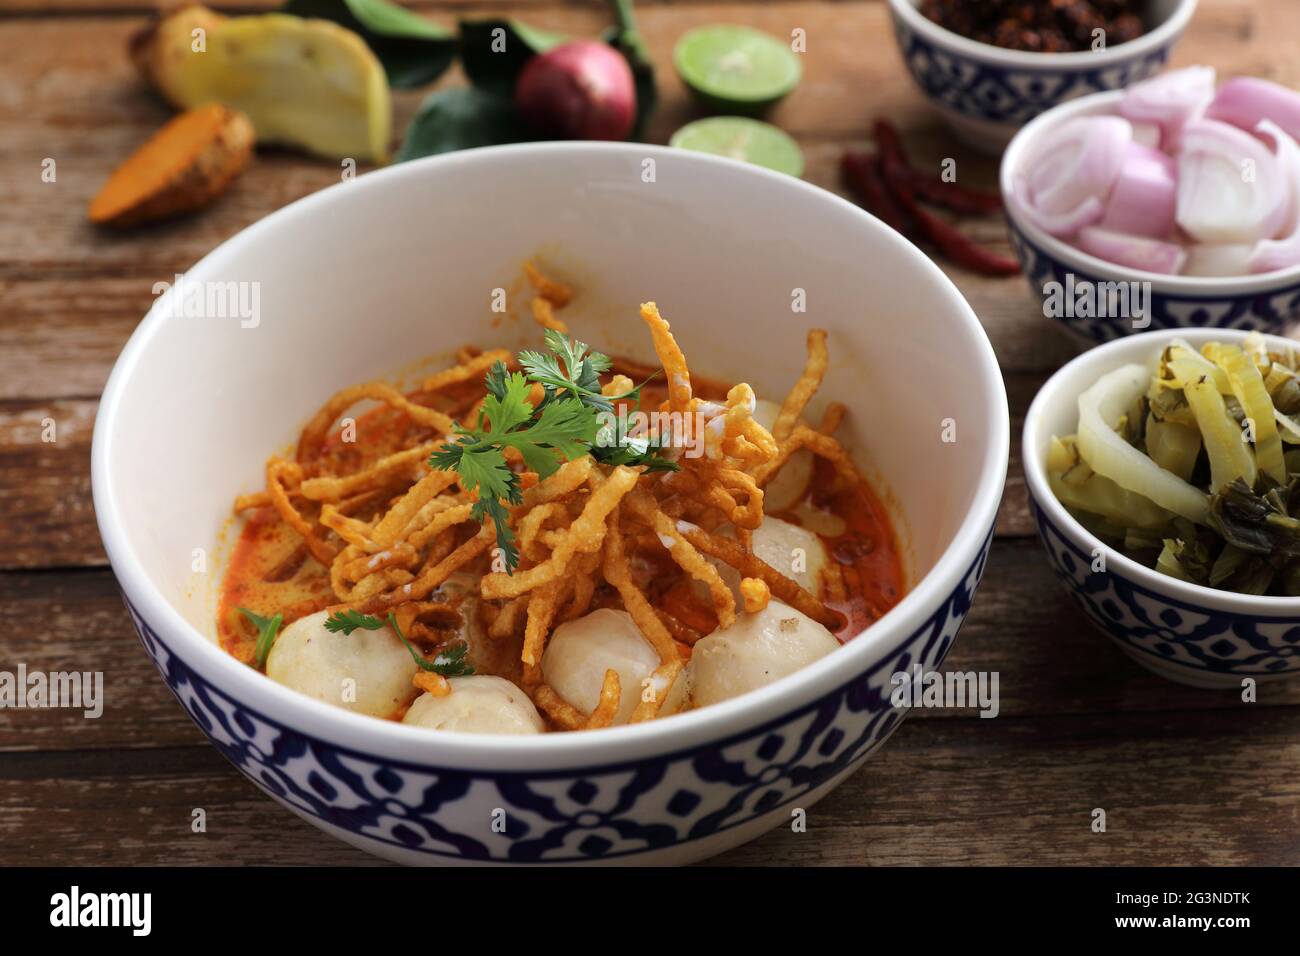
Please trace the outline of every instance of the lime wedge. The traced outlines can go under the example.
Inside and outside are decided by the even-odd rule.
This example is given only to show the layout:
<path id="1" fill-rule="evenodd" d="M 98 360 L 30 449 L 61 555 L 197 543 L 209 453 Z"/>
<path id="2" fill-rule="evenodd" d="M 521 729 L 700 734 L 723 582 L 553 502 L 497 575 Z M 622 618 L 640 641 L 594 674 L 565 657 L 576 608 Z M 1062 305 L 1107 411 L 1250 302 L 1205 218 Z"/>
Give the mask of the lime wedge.
<path id="1" fill-rule="evenodd" d="M 669 146 L 717 155 L 748 162 L 797 177 L 801 176 L 804 168 L 803 154 L 796 142 L 783 131 L 768 123 L 744 117 L 720 116 L 700 119 L 681 127 L 670 139 Z"/>
<path id="2" fill-rule="evenodd" d="M 677 43 L 674 53 L 675 68 L 683 82 L 707 105 L 726 112 L 756 114 L 771 106 L 795 88 L 801 76 L 801 61 L 788 44 L 773 36 L 748 27 L 729 25 L 713 25 L 690 30 Z"/>

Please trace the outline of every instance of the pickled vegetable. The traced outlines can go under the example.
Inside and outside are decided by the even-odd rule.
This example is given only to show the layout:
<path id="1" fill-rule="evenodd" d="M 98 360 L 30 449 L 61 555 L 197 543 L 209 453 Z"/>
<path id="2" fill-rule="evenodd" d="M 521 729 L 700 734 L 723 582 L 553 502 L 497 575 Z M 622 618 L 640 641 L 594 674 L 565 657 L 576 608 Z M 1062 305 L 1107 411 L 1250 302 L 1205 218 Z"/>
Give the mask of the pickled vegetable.
<path id="1" fill-rule="evenodd" d="M 1274 347 L 1254 333 L 1238 343 L 1209 343 L 1198 349 L 1178 338 L 1156 355 L 1151 369 L 1129 364 L 1102 377 L 1080 396 L 1078 434 L 1053 438 L 1047 455 L 1048 482 L 1055 495 L 1086 529 L 1125 553 L 1164 574 L 1194 584 L 1244 593 L 1300 596 L 1300 446 L 1300 421 L 1300 365 L 1294 348 Z"/>

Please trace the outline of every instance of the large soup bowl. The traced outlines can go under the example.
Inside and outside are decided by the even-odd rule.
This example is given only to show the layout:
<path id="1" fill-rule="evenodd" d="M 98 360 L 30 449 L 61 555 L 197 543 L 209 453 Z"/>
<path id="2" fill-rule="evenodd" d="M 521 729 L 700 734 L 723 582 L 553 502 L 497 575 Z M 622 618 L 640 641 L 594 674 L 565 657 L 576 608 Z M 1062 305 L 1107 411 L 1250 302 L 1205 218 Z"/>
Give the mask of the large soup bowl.
<path id="1" fill-rule="evenodd" d="M 737 846 L 805 810 L 863 764 L 906 716 L 891 704 L 891 674 L 941 664 L 969 608 L 984 568 L 1006 470 L 1009 430 L 1005 392 L 993 353 L 976 317 L 951 282 L 918 250 L 857 207 L 796 179 L 719 158 L 641 145 L 534 144 L 469 151 L 396 166 L 314 194 L 264 219 L 216 249 L 159 298 L 122 353 L 104 393 L 92 447 L 94 496 L 102 537 L 145 649 L 185 709 L 230 761 L 273 798 L 329 834 L 398 862 L 683 863 Z M 575 334 L 607 351 L 653 358 L 636 305 L 656 299 L 696 370 L 739 380 L 778 400 L 800 372 L 808 326 L 828 328 L 832 359 L 820 400 L 840 400 L 852 409 L 840 433 L 894 513 L 910 590 L 880 621 L 816 664 L 756 692 L 672 718 L 596 731 L 515 738 L 435 732 L 351 713 L 300 695 L 227 656 L 214 641 L 214 604 L 235 493 L 261 488 L 264 458 L 292 443 L 304 420 L 337 388 L 374 377 L 395 380 L 422 354 L 448 355 L 460 344 L 536 345 L 536 325 L 492 311 L 503 296 L 519 314 L 528 299 L 518 280 L 522 261 L 534 255 L 579 286 L 580 296 L 565 314 Z"/>

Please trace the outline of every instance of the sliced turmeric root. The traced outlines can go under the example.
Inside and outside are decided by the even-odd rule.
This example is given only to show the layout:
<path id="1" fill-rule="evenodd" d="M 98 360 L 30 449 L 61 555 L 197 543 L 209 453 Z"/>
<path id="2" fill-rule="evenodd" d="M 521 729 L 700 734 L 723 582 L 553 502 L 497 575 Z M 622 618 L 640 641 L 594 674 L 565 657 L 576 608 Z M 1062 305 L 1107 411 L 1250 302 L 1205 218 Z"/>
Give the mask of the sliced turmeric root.
<path id="1" fill-rule="evenodd" d="M 93 223 L 120 228 L 179 215 L 202 207 L 220 196 L 248 163 L 255 137 L 252 125 L 246 116 L 216 102 L 176 115 L 117 168 L 89 206 L 89 218 Z"/>

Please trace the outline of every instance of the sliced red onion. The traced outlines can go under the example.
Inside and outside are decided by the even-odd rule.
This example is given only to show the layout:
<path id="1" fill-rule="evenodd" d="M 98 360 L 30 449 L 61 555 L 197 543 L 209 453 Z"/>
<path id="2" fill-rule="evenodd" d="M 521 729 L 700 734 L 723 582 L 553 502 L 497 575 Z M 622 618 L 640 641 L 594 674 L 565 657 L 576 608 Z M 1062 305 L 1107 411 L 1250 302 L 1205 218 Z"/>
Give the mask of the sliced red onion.
<path id="1" fill-rule="evenodd" d="M 1285 180 L 1279 163 L 1259 139 L 1222 121 L 1201 119 L 1189 122 L 1182 130 L 1178 167 L 1179 184 L 1176 217 L 1179 226 L 1198 241 L 1213 243 L 1251 243 L 1274 237 L 1283 226 L 1291 209 L 1291 187 Z"/>
<path id="2" fill-rule="evenodd" d="M 1178 189 L 1176 164 L 1170 157 L 1159 151 L 1133 142 L 1128 145 L 1119 175 L 1110 193 L 1100 226 L 1111 231 L 1160 239 L 1166 238 L 1174 231 Z"/>
<path id="3" fill-rule="evenodd" d="M 1251 244 L 1193 244 L 1187 248 L 1187 259 L 1182 270 L 1182 275 L 1200 277 L 1236 277 L 1249 274 L 1251 260 L 1256 246 Z"/>
<path id="4" fill-rule="evenodd" d="M 1024 177 L 1017 177 L 1014 181 L 1013 197 L 1017 206 L 1028 219 L 1049 235 L 1065 239 L 1072 237 L 1082 228 L 1097 222 L 1101 219 L 1105 209 L 1103 202 L 1096 197 L 1091 197 L 1075 209 L 1063 215 L 1051 216 L 1041 212 L 1033 204 L 1029 196 L 1029 187 Z"/>
<path id="5" fill-rule="evenodd" d="M 1198 66 L 1165 73 L 1130 87 L 1118 106 L 1120 114 L 1135 123 L 1152 123 L 1161 128 L 1161 147 L 1170 153 L 1176 149 L 1182 128 L 1193 119 L 1199 118 L 1215 98 L 1216 73 L 1212 67 Z"/>
<path id="6" fill-rule="evenodd" d="M 1112 263 L 1147 272 L 1172 275 L 1180 273 L 1188 254 L 1180 245 L 1149 238 L 1129 235 L 1091 226 L 1081 230 L 1077 239 L 1077 246 L 1085 252 Z"/>
<path id="7" fill-rule="evenodd" d="M 1274 140 L 1277 159 L 1290 186 L 1291 198 L 1287 220 L 1280 238 L 1263 240 L 1256 245 L 1250 258 L 1248 271 L 1252 273 L 1263 273 L 1288 269 L 1300 264 L 1300 146 L 1293 137 L 1277 124 L 1269 120 L 1262 120 L 1258 126 L 1258 132 Z"/>
<path id="8" fill-rule="evenodd" d="M 1263 120 L 1271 120 L 1294 138 L 1300 139 L 1300 93 L 1273 82 L 1257 78 L 1239 77 L 1225 82 L 1206 111 L 1206 117 L 1226 122 L 1248 132 L 1254 132 Z"/>
<path id="9" fill-rule="evenodd" d="M 1071 214 L 1091 199 L 1103 200 L 1118 176 L 1127 146 L 1132 142 L 1132 126 L 1126 119 L 1113 116 L 1085 116 L 1068 121 L 1045 135 L 1036 150 L 1027 157 L 1023 169 L 1028 178 L 1029 196 L 1035 209 L 1048 216 L 1055 217 Z"/>
<path id="10" fill-rule="evenodd" d="M 1152 149 L 1159 149 L 1162 141 L 1162 132 L 1160 126 L 1154 123 L 1143 122 L 1139 123 L 1135 122 L 1132 126 L 1132 134 L 1134 142 Z"/>

